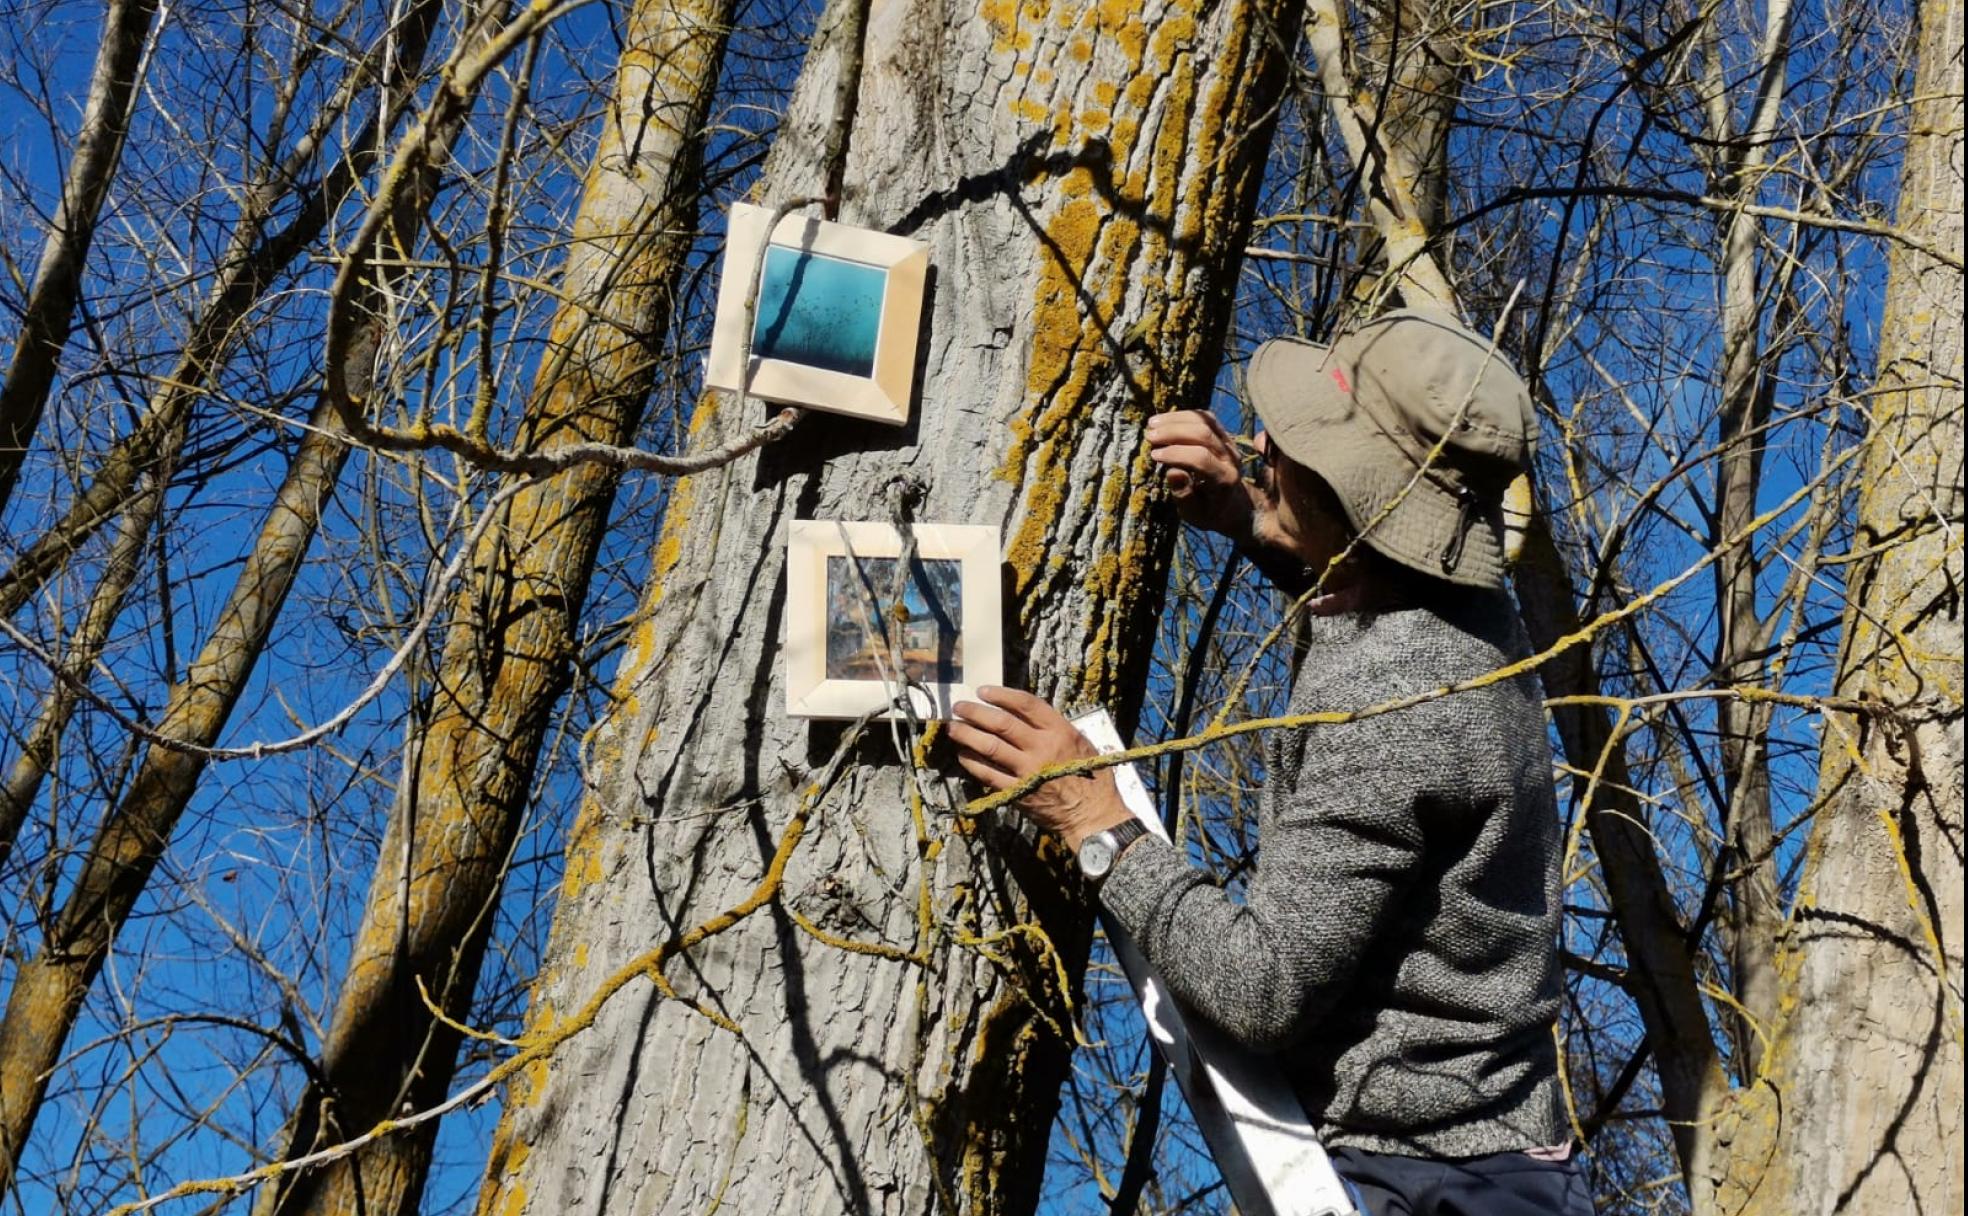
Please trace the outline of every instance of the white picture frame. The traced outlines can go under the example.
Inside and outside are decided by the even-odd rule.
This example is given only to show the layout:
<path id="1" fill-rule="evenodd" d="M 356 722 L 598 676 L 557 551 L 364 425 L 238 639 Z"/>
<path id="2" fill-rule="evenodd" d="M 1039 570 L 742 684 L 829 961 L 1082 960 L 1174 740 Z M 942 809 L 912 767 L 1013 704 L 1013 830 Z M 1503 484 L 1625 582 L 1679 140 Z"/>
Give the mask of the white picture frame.
<path id="1" fill-rule="evenodd" d="M 909 418 L 929 258 L 928 246 L 922 242 L 798 214 L 785 215 L 766 241 L 771 209 L 738 202 L 731 207 L 706 378 L 708 388 L 747 392 L 762 399 L 902 426 Z M 746 301 L 756 278 L 760 286 L 748 344 Z"/>
<path id="2" fill-rule="evenodd" d="M 786 544 L 787 591 L 785 653 L 786 705 L 789 716 L 816 719 L 852 719 L 889 707 L 881 719 L 906 718 L 896 701 L 905 683 L 893 660 L 899 650 L 909 678 L 910 709 L 919 720 L 948 719 L 955 702 L 975 699 L 978 686 L 1003 682 L 1001 543 L 995 526 L 914 524 L 915 561 L 900 578 L 904 538 L 895 526 L 885 522 L 793 521 L 789 523 Z M 894 648 L 876 642 L 870 620 L 895 621 Z M 891 605 L 898 587 L 903 592 L 900 605 Z"/>

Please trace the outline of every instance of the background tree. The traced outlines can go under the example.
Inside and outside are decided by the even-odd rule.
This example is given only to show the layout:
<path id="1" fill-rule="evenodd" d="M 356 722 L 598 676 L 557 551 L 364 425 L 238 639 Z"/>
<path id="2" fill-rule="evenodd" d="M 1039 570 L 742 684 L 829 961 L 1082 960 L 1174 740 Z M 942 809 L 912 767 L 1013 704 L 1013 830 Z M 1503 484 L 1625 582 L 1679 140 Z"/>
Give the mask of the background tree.
<path id="1" fill-rule="evenodd" d="M 157 728 L 131 740 L 150 744 L 83 855 L 72 888 L 46 921 L 47 936 L 38 953 L 13 971 L 5 1018 L 0 1018 L 0 1181 L 8 1182 L 85 997 L 191 798 L 210 750 L 251 675 L 302 562 L 347 451 L 325 406 L 314 417 L 269 505 L 265 521 L 197 654 L 171 686 Z M 154 522 L 160 492 L 154 488 L 126 506 L 126 521 L 85 627 L 84 648 L 65 668 L 70 680 L 93 661 L 129 583 L 130 548 Z M 74 700 L 71 686 L 59 682 L 50 689 L 34 734 L 16 766 L 20 792 L 8 791 L 13 810 L 27 798 Z M 401 95 L 403 75 L 418 66 L 436 6 L 411 11 L 384 69 Z M 307 154 L 298 151 L 286 166 L 269 157 L 246 207 L 255 220 L 244 235 L 247 241 L 288 187 L 277 172 Z M 333 106 L 298 137 L 303 149 L 316 148 L 342 107 Z M 293 43 L 292 82 L 298 86 L 317 50 L 310 42 Z M 358 60 L 350 87 L 373 81 L 376 65 Z M 104 138 L 85 121 L 84 144 Z M 379 111 L 390 99 L 377 97 Z"/>
<path id="2" fill-rule="evenodd" d="M 103 205 L 119 161 L 157 5 L 154 0 L 123 0 L 106 7 L 99 51 L 90 79 L 83 117 L 73 143 L 73 153 L 23 313 L 4 382 L 0 382 L 0 510 L 4 510 L 16 482 L 21 460 L 44 410 L 61 351 L 71 331 L 82 277 Z"/>
<path id="3" fill-rule="evenodd" d="M 456 595 L 430 698 L 405 746 L 406 771 L 315 1082 L 299 1095 L 288 1153 L 298 1157 L 359 1134 L 406 1108 L 422 1111 L 445 1097 L 454 1073 L 459 1019 L 468 1016 L 500 891 L 529 800 L 538 753 L 573 672 L 579 615 L 619 477 L 614 469 L 592 463 L 544 480 L 515 473 Z M 628 443 L 665 362 L 659 336 L 667 329 L 697 210 L 698 152 L 731 17 L 730 4 L 656 0 L 629 11 L 615 91 L 572 224 L 568 262 L 558 277 L 561 300 L 518 435 L 523 448 L 550 451 L 578 442 Z M 350 1161 L 289 1176 L 261 1193 L 261 1212 L 416 1212 L 436 1128 L 381 1140 Z M 495 386 L 484 379 L 466 433 L 488 433 Z M 505 220 L 497 197 L 487 221 L 495 233 Z"/>
<path id="4" fill-rule="evenodd" d="M 1965 1199 L 1958 1154 L 1962 1132 L 1962 552 L 1958 537 L 1963 488 L 1962 274 L 1922 248 L 1904 244 L 1892 251 L 1875 383 L 1865 408 L 1866 436 L 1838 668 L 1840 708 L 1825 715 L 1820 786 L 1795 909 L 1774 954 L 1777 996 L 1763 1032 L 1769 1042 L 1755 1084 L 1727 1129 L 1734 1136 L 1722 1208 L 1755 1212 L 1961 1211 Z M 1921 5 L 1910 129 L 1900 177 L 1898 224 L 1907 234 L 1936 250 L 1962 250 L 1962 8 L 1957 1 Z"/>

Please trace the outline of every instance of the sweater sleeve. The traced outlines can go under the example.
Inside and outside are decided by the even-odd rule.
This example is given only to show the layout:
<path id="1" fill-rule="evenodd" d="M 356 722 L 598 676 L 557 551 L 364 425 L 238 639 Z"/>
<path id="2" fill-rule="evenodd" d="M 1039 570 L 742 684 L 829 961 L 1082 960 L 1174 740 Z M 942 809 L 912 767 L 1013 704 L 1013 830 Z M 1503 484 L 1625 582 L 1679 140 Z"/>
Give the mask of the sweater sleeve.
<path id="1" fill-rule="evenodd" d="M 1403 762 L 1419 753 L 1396 713 L 1338 725 L 1311 727 L 1302 764 L 1290 788 L 1277 791 L 1276 815 L 1263 825 L 1257 864 L 1240 903 L 1190 865 L 1177 847 L 1152 836 L 1138 841 L 1121 856 L 1101 889 L 1100 900 L 1185 1005 L 1247 1047 L 1276 1051 L 1304 1037 L 1333 1006 L 1362 962 L 1362 951 L 1391 913 L 1417 868 L 1423 847 L 1419 817 L 1424 775 Z"/>

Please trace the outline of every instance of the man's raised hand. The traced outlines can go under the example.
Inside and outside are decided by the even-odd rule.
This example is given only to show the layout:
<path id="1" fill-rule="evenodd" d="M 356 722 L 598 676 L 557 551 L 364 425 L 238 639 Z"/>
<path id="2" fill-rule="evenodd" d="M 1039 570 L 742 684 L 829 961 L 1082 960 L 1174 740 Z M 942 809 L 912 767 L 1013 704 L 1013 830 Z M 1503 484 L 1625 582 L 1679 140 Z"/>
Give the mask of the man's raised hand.
<path id="1" fill-rule="evenodd" d="M 1257 487 L 1244 479 L 1237 444 L 1219 419 L 1208 411 L 1183 410 L 1151 416 L 1146 427 L 1151 460 L 1160 465 L 1181 519 L 1193 526 L 1225 535 L 1240 542 L 1252 539 L 1258 513 L 1268 505 Z"/>

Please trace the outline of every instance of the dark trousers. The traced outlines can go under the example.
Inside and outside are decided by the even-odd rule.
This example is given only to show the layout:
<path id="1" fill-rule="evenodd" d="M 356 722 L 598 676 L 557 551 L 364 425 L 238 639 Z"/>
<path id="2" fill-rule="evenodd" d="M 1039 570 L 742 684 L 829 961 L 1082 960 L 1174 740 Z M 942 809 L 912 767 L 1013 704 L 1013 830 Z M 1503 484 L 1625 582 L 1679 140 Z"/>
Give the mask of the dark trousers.
<path id="1" fill-rule="evenodd" d="M 1330 1151 L 1334 1167 L 1353 1187 L 1363 1205 L 1363 1216 L 1592 1216 L 1592 1206 L 1582 1159 L 1576 1151 L 1566 1162 L 1546 1162 L 1515 1151 L 1465 1159 L 1433 1159 L 1337 1148 Z"/>

